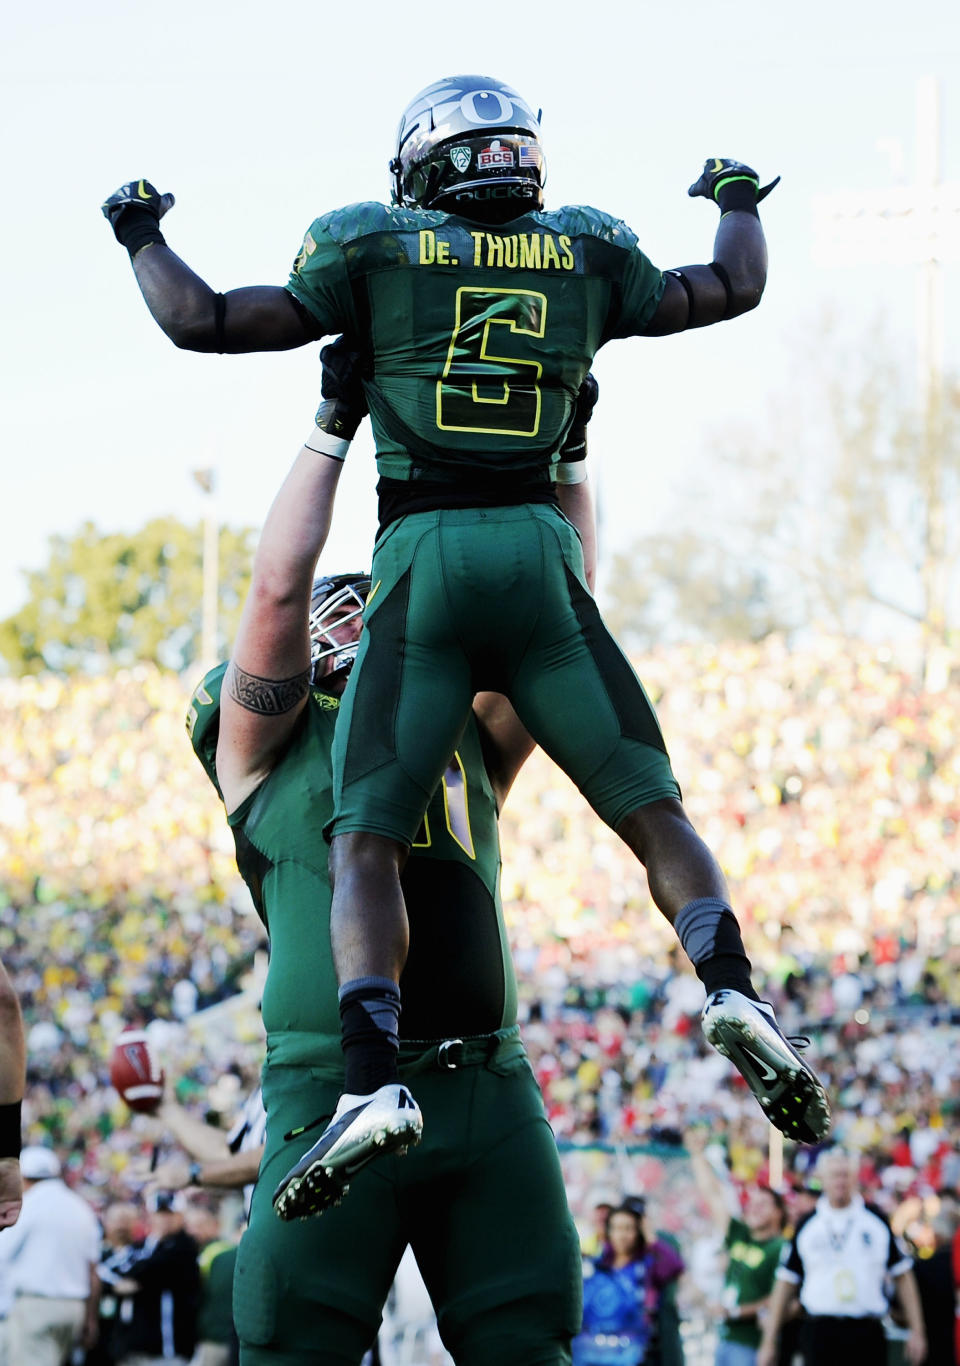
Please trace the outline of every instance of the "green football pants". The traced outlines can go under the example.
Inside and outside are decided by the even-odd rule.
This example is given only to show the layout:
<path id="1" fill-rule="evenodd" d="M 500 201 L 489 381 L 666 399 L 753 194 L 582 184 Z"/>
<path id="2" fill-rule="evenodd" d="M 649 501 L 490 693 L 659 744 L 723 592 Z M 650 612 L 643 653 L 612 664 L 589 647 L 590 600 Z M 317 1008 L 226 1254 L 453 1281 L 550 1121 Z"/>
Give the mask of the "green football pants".
<path id="1" fill-rule="evenodd" d="M 366 830 L 411 845 L 428 802 L 459 739 L 476 692 L 487 689 L 507 694 L 531 735 L 571 777 L 603 820 L 614 829 L 636 807 L 680 795 L 653 708 L 639 679 L 609 633 L 584 582 L 581 543 L 572 525 L 551 505 L 527 504 L 502 508 L 442 510 L 412 514 L 390 525 L 375 546 L 371 588 L 358 655 L 342 703 L 333 748 L 335 810 L 327 835 Z"/>
<path id="2" fill-rule="evenodd" d="M 441 1336 L 458 1366 L 570 1366 L 569 1341 L 580 1327 L 582 1282 L 578 1238 L 567 1205 L 556 1146 L 533 1074 L 515 1028 L 442 1051 L 401 1048 L 401 1078 L 413 1087 L 424 1116 L 424 1140 L 405 1157 L 389 1156 L 374 1162 L 353 1180 L 342 1204 L 312 1219 L 283 1223 L 272 1210 L 271 1195 L 280 1180 L 318 1136 L 319 1128 L 285 1141 L 282 1135 L 334 1109 L 343 1082 L 336 1066 L 265 1066 L 262 1088 L 268 1117 L 266 1150 L 252 1205 L 250 1224 L 241 1241 L 234 1280 L 234 1318 L 241 1344 L 241 1366 L 357 1366 L 376 1335 L 383 1305 L 407 1243 L 411 1245 L 436 1311 Z"/>

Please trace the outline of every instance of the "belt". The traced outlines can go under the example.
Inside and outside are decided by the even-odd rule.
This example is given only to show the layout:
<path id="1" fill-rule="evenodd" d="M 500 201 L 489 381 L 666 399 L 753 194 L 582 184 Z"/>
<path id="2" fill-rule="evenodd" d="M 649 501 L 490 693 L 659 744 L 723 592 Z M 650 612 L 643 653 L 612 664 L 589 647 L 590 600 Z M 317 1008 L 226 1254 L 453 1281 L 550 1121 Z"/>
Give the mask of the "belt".
<path id="1" fill-rule="evenodd" d="M 525 1055 L 518 1024 L 487 1034 L 472 1036 L 455 1036 L 446 1039 L 425 1041 L 401 1040 L 399 1059 L 401 1078 L 431 1070 L 451 1071 L 492 1062 L 505 1063 Z M 342 1080 L 343 1058 L 339 1038 L 305 1033 L 274 1031 L 267 1038 L 267 1063 L 273 1066 L 309 1066 L 326 1075 L 332 1080 Z"/>
<path id="2" fill-rule="evenodd" d="M 437 1042 L 408 1040 L 401 1044 L 399 1059 L 401 1075 L 408 1076 L 430 1070 L 452 1071 L 467 1067 L 483 1065 L 495 1059 L 504 1062 L 523 1054 L 523 1048 L 519 1035 L 519 1026 L 514 1026 L 491 1034 L 475 1036 L 453 1037 Z"/>
<path id="3" fill-rule="evenodd" d="M 869 1314 L 863 1315 L 808 1314 L 808 1317 L 819 1322 L 834 1323 L 875 1323 L 881 1321 L 882 1316 Z"/>

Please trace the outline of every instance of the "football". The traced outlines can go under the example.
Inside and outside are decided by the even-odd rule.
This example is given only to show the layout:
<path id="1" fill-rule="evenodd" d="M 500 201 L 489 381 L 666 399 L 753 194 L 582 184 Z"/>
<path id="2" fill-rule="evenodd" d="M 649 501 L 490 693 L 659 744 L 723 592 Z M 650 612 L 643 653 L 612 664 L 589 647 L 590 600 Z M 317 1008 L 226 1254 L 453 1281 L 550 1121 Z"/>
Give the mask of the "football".
<path id="1" fill-rule="evenodd" d="M 116 1038 L 110 1058 L 110 1081 L 121 1097 L 132 1110 L 143 1113 L 153 1113 L 158 1107 L 163 1096 L 164 1082 L 164 1072 L 156 1060 L 145 1033 L 140 1030 L 126 1030 Z"/>

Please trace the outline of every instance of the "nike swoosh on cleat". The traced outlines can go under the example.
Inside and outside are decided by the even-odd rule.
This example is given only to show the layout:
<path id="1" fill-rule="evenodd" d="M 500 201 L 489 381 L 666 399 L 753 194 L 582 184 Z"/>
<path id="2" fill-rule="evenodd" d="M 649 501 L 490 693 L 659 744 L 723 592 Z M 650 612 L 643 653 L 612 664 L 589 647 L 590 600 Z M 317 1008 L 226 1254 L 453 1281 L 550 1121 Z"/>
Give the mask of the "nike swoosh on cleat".
<path id="1" fill-rule="evenodd" d="M 772 1090 L 779 1080 L 777 1072 L 765 1061 L 741 1044 L 741 1049 L 759 1073 L 759 1078 L 768 1090 Z"/>

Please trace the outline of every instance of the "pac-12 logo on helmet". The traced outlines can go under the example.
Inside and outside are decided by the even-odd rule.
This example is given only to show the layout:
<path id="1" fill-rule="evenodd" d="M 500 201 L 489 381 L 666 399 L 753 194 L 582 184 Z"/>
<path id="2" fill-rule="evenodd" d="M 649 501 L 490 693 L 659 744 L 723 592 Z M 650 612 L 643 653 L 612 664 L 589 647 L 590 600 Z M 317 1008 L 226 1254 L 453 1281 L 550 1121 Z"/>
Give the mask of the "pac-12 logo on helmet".
<path id="1" fill-rule="evenodd" d="M 500 222 L 542 207 L 546 171 L 540 136 L 540 117 L 513 88 L 487 76 L 461 75 L 444 78 L 419 93 L 403 113 L 398 131 L 395 155 L 391 162 L 394 201 L 402 206 L 440 209 L 483 221 Z"/>

